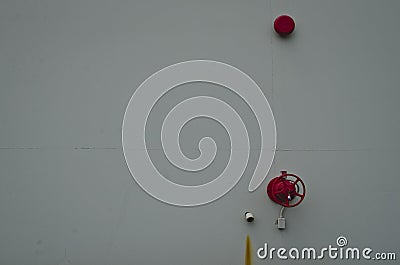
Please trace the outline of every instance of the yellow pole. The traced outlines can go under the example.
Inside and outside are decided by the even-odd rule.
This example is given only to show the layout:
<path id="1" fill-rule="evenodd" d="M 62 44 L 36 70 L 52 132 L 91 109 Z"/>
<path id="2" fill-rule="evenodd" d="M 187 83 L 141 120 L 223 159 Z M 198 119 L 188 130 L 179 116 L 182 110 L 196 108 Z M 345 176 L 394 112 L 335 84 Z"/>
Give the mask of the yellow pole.
<path id="1" fill-rule="evenodd" d="M 246 238 L 246 242 L 245 259 L 245 265 L 251 265 L 252 263 L 252 258 L 251 251 L 252 253 L 251 247 L 251 243 L 249 235 L 248 234 Z"/>

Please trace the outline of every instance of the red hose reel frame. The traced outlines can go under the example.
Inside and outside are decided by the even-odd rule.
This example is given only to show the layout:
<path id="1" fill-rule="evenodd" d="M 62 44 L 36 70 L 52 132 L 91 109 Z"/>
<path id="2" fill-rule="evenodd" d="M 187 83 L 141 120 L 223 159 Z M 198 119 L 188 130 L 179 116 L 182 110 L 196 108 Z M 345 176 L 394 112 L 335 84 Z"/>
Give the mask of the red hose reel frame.
<path id="1" fill-rule="evenodd" d="M 281 171 L 281 175 L 271 180 L 267 186 L 267 194 L 271 200 L 280 205 L 286 207 L 294 207 L 300 204 L 304 199 L 306 192 L 305 184 L 301 178 L 294 174 L 287 173 L 287 171 Z M 297 202 L 294 202 L 296 198 L 298 198 Z"/>

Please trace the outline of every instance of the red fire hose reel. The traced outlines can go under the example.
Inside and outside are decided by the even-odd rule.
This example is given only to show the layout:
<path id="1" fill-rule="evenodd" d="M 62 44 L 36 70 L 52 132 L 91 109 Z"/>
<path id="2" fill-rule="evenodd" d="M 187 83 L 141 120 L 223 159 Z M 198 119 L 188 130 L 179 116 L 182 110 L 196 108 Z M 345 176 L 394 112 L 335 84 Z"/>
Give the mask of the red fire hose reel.
<path id="1" fill-rule="evenodd" d="M 276 222 L 278 229 L 286 229 L 286 221 L 283 215 L 284 209 L 290 207 L 294 207 L 300 204 L 304 200 L 306 191 L 305 184 L 301 178 L 294 174 L 287 173 L 287 171 L 281 171 L 281 175 L 271 180 L 267 186 L 267 194 L 271 200 L 278 204 L 282 206 L 279 217 Z"/>
<path id="2" fill-rule="evenodd" d="M 287 171 L 281 171 L 281 175 L 275 178 L 270 181 L 267 187 L 267 193 L 270 199 L 276 203 L 282 206 L 287 207 L 294 207 L 300 204 L 304 199 L 306 191 L 304 182 L 301 178 L 294 174 L 287 173 Z"/>

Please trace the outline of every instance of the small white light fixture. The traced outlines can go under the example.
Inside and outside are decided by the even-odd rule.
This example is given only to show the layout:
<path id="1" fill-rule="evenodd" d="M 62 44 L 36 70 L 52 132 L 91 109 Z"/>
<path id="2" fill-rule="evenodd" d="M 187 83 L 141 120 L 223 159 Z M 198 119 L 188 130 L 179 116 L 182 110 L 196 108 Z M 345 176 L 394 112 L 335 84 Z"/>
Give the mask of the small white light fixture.
<path id="1" fill-rule="evenodd" d="M 245 212 L 245 218 L 248 223 L 249 221 L 249 223 L 254 221 L 254 215 L 250 212 Z"/>

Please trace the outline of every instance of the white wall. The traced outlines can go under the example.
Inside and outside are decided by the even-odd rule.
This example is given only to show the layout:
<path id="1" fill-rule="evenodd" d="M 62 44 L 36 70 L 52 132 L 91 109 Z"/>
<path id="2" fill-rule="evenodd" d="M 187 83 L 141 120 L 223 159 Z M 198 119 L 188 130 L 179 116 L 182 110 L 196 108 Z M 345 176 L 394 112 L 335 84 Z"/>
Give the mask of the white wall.
<path id="1" fill-rule="evenodd" d="M 339 234 L 346 236 L 351 246 L 370 247 L 378 251 L 397 251 L 400 243 L 397 166 L 400 162 L 400 126 L 399 83 L 400 41 L 398 26 L 399 1 L 330 1 L 308 0 L 196 1 L 172 0 L 114 1 L 94 0 L 72 1 L 41 1 L 1 0 L 0 5 L 0 264 L 243 264 L 245 234 L 250 234 L 255 249 L 266 243 L 276 247 L 321 247 L 334 243 Z M 276 156 L 271 170 L 262 188 L 251 194 L 246 189 L 252 172 L 247 172 L 238 185 L 224 197 L 209 205 L 192 208 L 180 208 L 161 203 L 148 195 L 132 179 L 124 159 L 121 144 L 121 128 L 124 111 L 131 95 L 144 79 L 165 66 L 190 59 L 209 59 L 229 63 L 249 74 L 260 86 L 271 104 L 277 124 L 278 138 Z M 283 168 L 295 172 L 305 180 L 308 194 L 303 204 L 286 212 L 288 227 L 284 232 L 273 226 L 280 208 L 265 197 L 264 186 Z M 295 18 L 297 29 L 289 39 L 280 39 L 272 30 L 273 18 L 286 12 Z M 256 222 L 250 225 L 243 220 L 243 212 L 250 209 L 255 214 Z M 213 123 L 204 123 L 204 133 L 220 133 Z M 360 261 L 331 261 L 327 259 L 326 264 L 342 263 L 356 264 Z M 285 261 L 290 264 L 309 264 L 313 261 Z M 255 259 L 255 265 L 277 262 Z M 218 150 L 224 156 L 227 150 Z M 201 88 L 188 86 L 188 90 Z"/>

